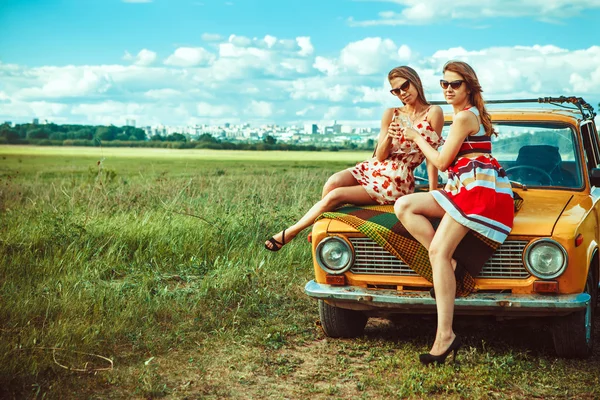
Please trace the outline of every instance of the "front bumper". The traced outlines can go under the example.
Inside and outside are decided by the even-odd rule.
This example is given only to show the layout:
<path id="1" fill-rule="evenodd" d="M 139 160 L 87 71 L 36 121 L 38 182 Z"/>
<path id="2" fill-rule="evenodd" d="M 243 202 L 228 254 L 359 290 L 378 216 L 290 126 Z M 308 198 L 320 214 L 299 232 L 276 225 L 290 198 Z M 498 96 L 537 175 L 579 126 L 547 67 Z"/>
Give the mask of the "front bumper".
<path id="1" fill-rule="evenodd" d="M 455 299 L 455 314 L 478 314 L 516 316 L 559 316 L 585 309 L 591 299 L 590 295 L 586 293 L 561 295 L 482 293 L 473 293 L 466 297 Z M 361 310 L 380 311 L 386 313 L 396 312 L 401 313 L 436 313 L 436 300 L 430 297 L 429 292 L 398 292 L 393 290 L 377 289 L 369 289 L 351 286 L 334 286 L 318 283 L 313 280 L 306 284 L 305 293 L 312 298 L 324 300 L 328 303 L 337 307 Z"/>

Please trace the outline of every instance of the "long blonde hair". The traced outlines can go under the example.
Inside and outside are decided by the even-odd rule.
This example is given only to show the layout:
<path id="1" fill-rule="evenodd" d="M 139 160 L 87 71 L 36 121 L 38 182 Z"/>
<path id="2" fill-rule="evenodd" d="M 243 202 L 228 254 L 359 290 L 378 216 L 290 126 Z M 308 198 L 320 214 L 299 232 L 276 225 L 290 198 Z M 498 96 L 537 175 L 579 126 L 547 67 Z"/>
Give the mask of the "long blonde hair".
<path id="1" fill-rule="evenodd" d="M 443 68 L 443 72 L 450 71 L 460 74 L 463 78 L 470 92 L 470 104 L 478 109 L 485 132 L 487 136 L 491 136 L 492 134 L 497 135 L 493 127 L 490 114 L 487 112 L 482 94 L 482 90 L 475 72 L 471 66 L 464 62 L 452 60 L 446 63 Z"/>
<path id="2" fill-rule="evenodd" d="M 400 66 L 391 70 L 388 74 L 388 81 L 399 77 L 408 80 L 417 89 L 419 101 L 424 105 L 429 105 L 429 102 L 426 100 L 422 83 L 420 78 L 416 71 L 412 68 L 408 66 Z"/>

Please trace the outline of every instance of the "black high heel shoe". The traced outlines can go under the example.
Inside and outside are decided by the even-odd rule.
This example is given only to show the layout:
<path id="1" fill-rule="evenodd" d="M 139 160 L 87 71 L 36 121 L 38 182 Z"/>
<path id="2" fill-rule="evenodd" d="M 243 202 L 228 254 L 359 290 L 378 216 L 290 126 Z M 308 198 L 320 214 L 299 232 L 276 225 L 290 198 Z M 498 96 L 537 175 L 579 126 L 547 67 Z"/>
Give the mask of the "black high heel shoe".
<path id="1" fill-rule="evenodd" d="M 436 362 L 434 363 L 440 364 L 444 364 L 447 357 L 451 352 L 454 352 L 453 357 L 454 362 L 456 362 L 457 353 L 462 344 L 459 336 L 455 336 L 455 338 L 446 351 L 440 355 L 433 355 L 429 353 L 420 354 L 419 357 L 420 361 L 423 365 L 427 365 Z"/>

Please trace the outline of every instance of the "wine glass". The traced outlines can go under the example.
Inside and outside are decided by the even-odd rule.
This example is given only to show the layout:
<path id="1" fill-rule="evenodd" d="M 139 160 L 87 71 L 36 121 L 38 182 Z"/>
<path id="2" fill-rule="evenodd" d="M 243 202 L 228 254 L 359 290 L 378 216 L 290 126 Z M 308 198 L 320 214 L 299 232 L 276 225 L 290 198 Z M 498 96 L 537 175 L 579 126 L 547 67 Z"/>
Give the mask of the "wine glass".
<path id="1" fill-rule="evenodd" d="M 411 125 L 412 125 L 409 117 L 405 114 L 400 114 L 397 119 L 401 127 L 406 128 L 411 127 Z"/>

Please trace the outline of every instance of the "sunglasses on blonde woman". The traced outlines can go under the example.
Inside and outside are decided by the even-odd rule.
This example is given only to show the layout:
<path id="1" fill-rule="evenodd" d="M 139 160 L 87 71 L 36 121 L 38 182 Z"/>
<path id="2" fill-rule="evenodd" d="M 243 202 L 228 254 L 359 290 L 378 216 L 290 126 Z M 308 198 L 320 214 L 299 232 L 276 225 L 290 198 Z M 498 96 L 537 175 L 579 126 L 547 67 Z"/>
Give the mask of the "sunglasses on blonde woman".
<path id="1" fill-rule="evenodd" d="M 409 89 L 410 85 L 410 81 L 408 80 L 406 80 L 400 87 L 392 89 L 390 91 L 391 94 L 396 96 L 399 95 L 401 91 L 406 91 Z"/>
<path id="2" fill-rule="evenodd" d="M 464 81 L 465 80 L 457 80 L 449 82 L 445 80 L 440 80 L 440 83 L 441 87 L 445 90 L 449 88 L 447 87 L 451 87 L 454 90 L 456 90 L 460 88 Z"/>

